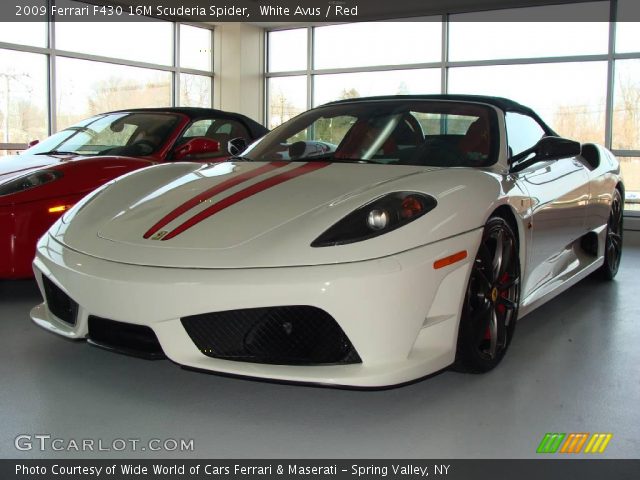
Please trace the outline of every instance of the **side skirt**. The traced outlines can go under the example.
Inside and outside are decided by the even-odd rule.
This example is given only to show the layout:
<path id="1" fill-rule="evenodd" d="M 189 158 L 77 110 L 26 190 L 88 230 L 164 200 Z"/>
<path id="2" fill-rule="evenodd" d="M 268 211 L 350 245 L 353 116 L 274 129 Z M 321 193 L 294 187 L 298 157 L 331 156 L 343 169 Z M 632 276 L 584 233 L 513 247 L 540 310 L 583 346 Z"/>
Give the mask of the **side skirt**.
<path id="1" fill-rule="evenodd" d="M 591 263 L 566 278 L 554 279 L 554 281 L 545 285 L 528 296 L 520 305 L 518 319 L 520 319 L 538 307 L 551 300 L 594 272 L 604 264 L 604 256 L 600 256 Z M 538 291 L 543 289 L 543 293 Z"/>
<path id="2" fill-rule="evenodd" d="M 562 255 L 568 256 L 564 269 L 552 278 L 537 288 L 521 301 L 518 318 L 520 319 L 541 305 L 549 301 L 592 273 L 602 266 L 604 262 L 604 249 L 606 224 L 588 233 L 568 246 Z"/>

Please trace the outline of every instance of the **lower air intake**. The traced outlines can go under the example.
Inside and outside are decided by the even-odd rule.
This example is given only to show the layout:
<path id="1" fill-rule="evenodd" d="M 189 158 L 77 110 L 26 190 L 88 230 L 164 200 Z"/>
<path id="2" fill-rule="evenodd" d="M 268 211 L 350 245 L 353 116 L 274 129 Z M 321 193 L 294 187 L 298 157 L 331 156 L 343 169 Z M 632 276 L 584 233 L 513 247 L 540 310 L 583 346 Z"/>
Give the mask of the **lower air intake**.
<path id="1" fill-rule="evenodd" d="M 321 365 L 361 363 L 361 359 L 348 338 L 334 319 L 323 310 L 309 306 L 281 306 L 275 307 L 244 309 L 210 313 L 181 318 L 183 325 L 191 339 L 204 355 L 222 359 L 258 363 L 288 365 Z"/>
<path id="2" fill-rule="evenodd" d="M 159 343 L 155 334 L 151 328 L 145 326 L 114 321 L 94 316 L 89 316 L 88 321 L 88 341 L 92 344 L 99 347 L 125 354 L 149 359 L 164 358 L 164 353 Z"/>
<path id="3" fill-rule="evenodd" d="M 63 291 L 48 278 L 46 276 L 42 276 L 42 280 L 46 299 L 47 306 L 50 312 L 62 321 L 74 327 L 77 321 L 78 308 L 78 304 L 74 301 Z"/>

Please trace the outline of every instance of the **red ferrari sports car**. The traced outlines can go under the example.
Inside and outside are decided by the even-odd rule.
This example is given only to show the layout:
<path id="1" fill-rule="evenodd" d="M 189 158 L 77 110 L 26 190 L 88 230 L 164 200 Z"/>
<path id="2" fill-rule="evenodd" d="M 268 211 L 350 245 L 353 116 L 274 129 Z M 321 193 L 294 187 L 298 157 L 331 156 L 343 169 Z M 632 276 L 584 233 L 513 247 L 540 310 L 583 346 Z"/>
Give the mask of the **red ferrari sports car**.
<path id="1" fill-rule="evenodd" d="M 267 129 L 246 116 L 212 109 L 194 108 L 162 108 L 119 111 L 97 115 L 59 132 L 28 149 L 20 155 L 0 158 L 0 279 L 28 278 L 33 275 L 31 264 L 38 238 L 71 206 L 92 190 L 109 181 L 129 172 L 161 162 L 180 161 L 217 162 L 242 152 L 248 144 L 267 133 Z"/>

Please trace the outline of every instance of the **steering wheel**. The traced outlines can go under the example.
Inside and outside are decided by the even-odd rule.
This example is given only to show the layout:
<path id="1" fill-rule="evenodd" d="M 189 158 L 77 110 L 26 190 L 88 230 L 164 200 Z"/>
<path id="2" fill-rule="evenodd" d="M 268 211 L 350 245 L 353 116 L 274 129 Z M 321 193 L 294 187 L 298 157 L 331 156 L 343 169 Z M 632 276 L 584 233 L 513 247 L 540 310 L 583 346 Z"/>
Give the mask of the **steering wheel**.
<path id="1" fill-rule="evenodd" d="M 142 139 L 137 141 L 129 147 L 138 150 L 140 155 L 147 155 L 151 153 L 156 149 L 156 145 L 151 141 Z"/>

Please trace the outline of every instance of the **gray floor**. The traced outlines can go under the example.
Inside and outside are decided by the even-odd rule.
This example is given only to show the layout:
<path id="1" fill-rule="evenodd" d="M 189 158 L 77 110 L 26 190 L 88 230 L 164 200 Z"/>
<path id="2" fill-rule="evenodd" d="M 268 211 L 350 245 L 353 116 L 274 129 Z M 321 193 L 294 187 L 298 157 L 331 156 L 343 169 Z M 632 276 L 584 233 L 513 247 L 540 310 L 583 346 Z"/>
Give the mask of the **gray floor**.
<path id="1" fill-rule="evenodd" d="M 424 458 L 481 457 L 534 457 L 536 447 L 545 432 L 610 432 L 615 434 L 604 456 L 638 458 L 640 450 L 640 246 L 640 233 L 627 234 L 623 263 L 617 281 L 607 284 L 589 278 L 522 320 L 508 355 L 500 367 L 483 377 L 448 372 L 404 388 L 380 392 L 359 392 L 259 383 L 185 371 L 166 361 L 152 362 L 113 354 L 78 343 L 67 342 L 35 327 L 28 319 L 29 308 L 41 300 L 33 282 L 0 282 L 0 458 L 83 456 L 87 458 L 172 456 L 222 458 L 420 457 Z M 66 440 L 101 439 L 108 446 L 113 439 L 194 438 L 193 453 L 111 452 L 20 452 L 14 448 L 14 438 L 21 434 L 46 434 Z"/>

